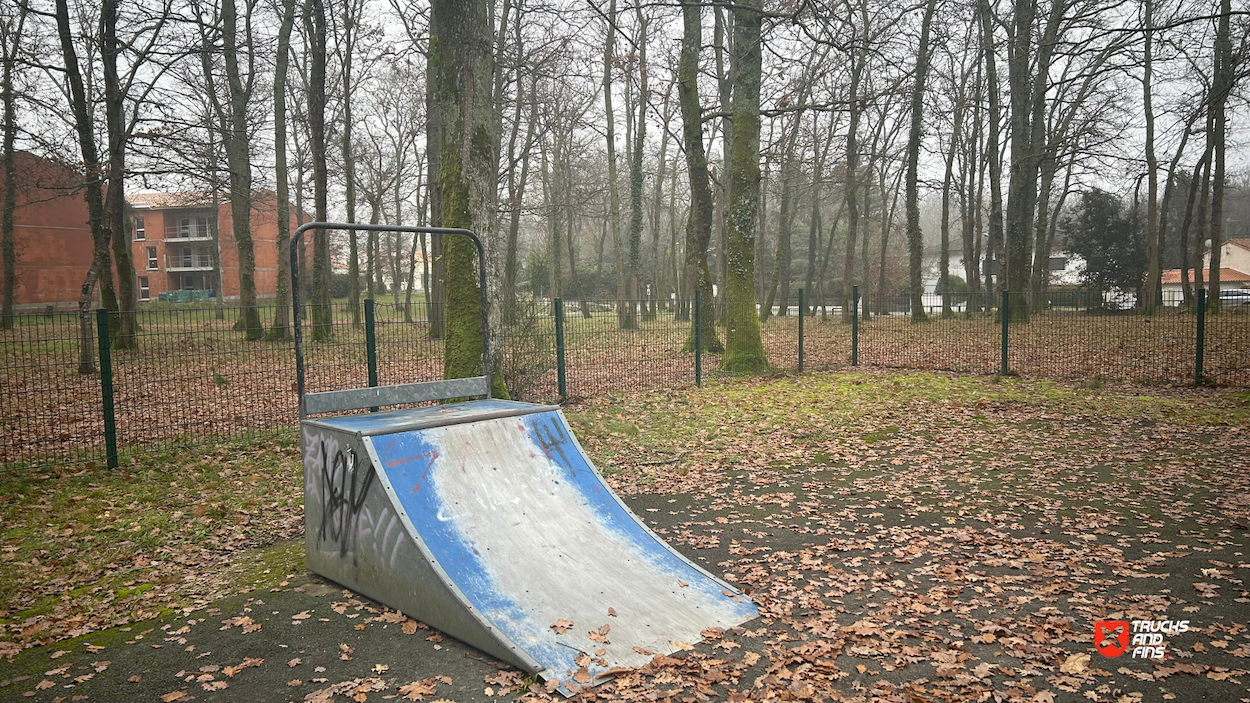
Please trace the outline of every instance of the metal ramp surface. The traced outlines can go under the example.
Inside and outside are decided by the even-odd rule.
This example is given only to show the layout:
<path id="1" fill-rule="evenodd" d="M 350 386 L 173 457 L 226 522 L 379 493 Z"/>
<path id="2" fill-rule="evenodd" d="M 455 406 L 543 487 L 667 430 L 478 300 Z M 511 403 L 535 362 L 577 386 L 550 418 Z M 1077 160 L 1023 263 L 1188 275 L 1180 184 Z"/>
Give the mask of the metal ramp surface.
<path id="1" fill-rule="evenodd" d="M 429 624 L 481 650 L 549 680 L 558 680 L 565 695 L 606 679 L 600 676 L 612 668 L 644 666 L 654 654 L 674 652 L 677 642 L 697 643 L 704 628 L 736 626 L 759 615 L 749 598 L 680 555 L 644 525 L 611 490 L 583 452 L 559 408 L 490 399 L 449 405 L 303 421 L 307 566 L 314 571 Z"/>

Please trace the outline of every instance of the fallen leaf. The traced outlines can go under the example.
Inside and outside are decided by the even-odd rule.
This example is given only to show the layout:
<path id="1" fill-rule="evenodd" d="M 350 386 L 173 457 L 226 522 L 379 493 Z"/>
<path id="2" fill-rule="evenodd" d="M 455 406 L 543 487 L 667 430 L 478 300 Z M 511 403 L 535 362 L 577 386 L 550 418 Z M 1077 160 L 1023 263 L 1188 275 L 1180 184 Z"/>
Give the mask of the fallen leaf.
<path id="1" fill-rule="evenodd" d="M 1060 667 L 1061 673 L 1076 674 L 1085 672 L 1089 667 L 1091 659 L 1090 655 L 1086 653 L 1077 653 L 1069 656 Z"/>

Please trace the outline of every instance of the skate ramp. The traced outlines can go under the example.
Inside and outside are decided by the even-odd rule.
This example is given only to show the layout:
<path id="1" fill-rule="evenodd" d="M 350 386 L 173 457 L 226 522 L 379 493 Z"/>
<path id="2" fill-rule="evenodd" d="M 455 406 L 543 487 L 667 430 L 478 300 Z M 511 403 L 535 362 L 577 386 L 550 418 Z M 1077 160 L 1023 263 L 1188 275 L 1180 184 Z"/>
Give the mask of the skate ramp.
<path id="1" fill-rule="evenodd" d="M 602 681 L 609 669 L 645 665 L 654 654 L 674 652 L 680 643 L 697 643 L 704 628 L 736 626 L 759 615 L 751 599 L 675 552 L 624 506 L 587 459 L 558 408 L 493 399 L 446 406 L 303 421 L 307 558 L 309 568 L 547 680 L 559 680 L 564 694 Z"/>

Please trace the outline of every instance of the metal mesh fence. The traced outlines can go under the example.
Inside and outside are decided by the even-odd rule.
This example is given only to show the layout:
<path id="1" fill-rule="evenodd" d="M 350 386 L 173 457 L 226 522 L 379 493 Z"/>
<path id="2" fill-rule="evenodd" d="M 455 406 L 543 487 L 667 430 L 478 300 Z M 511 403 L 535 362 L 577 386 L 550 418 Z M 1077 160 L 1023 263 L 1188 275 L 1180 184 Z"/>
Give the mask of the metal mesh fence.
<path id="1" fill-rule="evenodd" d="M 51 313 L 36 315 L 16 315 L 12 329 L 0 331 L 0 386 L 0 466 L 31 464 L 50 459 L 67 462 L 89 461 L 97 457 L 96 439 L 104 436 L 99 376 L 78 374 L 82 327 L 79 315 L 71 313 Z M 85 322 L 86 347 L 93 365 L 95 361 L 96 327 L 92 314 Z"/>
<path id="2" fill-rule="evenodd" d="M 693 354 L 682 351 L 690 330 L 688 322 L 678 321 L 674 310 L 653 309 L 648 301 L 586 301 L 566 300 L 564 306 L 565 359 L 568 397 L 581 397 L 613 392 L 677 386 L 694 382 Z"/>
<path id="3" fill-rule="evenodd" d="M 247 341 L 235 326 L 241 311 L 234 307 L 219 312 L 210 304 L 159 304 L 140 310 L 134 349 L 110 349 L 116 444 L 121 456 L 233 439 L 248 439 L 294 430 L 297 418 L 293 344 L 289 340 Z M 555 300 L 526 300 L 495 330 L 497 360 L 512 398 L 542 403 L 619 391 L 678 387 L 695 382 L 695 354 L 687 345 L 692 323 L 672 304 L 652 309 L 650 301 L 563 301 L 562 325 L 557 326 Z M 83 322 L 75 313 L 17 315 L 13 329 L 0 331 L 0 466 L 8 469 L 105 460 L 105 399 L 95 314 Z M 1195 381 L 1198 317 L 1170 297 L 1157 315 L 1146 316 L 1097 294 L 1068 291 L 1048 294 L 1046 306 L 1023 321 L 1009 313 L 1007 356 L 1008 371 L 1025 377 L 1189 384 Z M 859 365 L 988 374 L 1001 372 L 1003 351 L 999 293 L 923 297 L 928 322 L 914 323 L 908 297 L 874 295 L 860 307 L 857 323 Z M 373 308 L 378 384 L 387 385 L 439 379 L 443 371 L 443 343 L 431 330 L 441 311 L 418 296 L 408 305 L 380 299 Z M 304 317 L 309 391 L 341 390 L 369 385 L 364 306 L 355 318 L 348 304 L 333 304 L 329 339 L 314 339 L 307 311 Z M 1229 307 L 1204 319 L 1203 379 L 1223 385 L 1250 387 L 1250 307 Z M 804 310 L 803 350 L 804 370 L 847 368 L 852 361 L 852 329 L 839 305 L 827 301 Z M 775 313 L 761 324 L 761 339 L 772 367 L 796 369 L 799 357 L 799 308 L 793 304 L 783 316 Z M 716 372 L 721 355 L 704 352 L 701 365 L 704 375 Z M 79 374 L 84 339 L 94 373 Z M 269 305 L 257 311 L 268 329 L 277 311 Z M 717 326 L 718 340 L 725 342 L 724 323 Z"/>

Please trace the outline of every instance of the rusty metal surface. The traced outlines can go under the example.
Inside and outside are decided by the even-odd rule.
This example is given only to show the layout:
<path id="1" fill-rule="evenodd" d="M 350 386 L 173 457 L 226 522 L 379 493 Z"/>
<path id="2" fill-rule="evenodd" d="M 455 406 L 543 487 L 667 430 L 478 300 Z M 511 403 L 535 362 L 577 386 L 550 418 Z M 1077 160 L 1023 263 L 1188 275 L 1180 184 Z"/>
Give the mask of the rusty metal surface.
<path id="1" fill-rule="evenodd" d="M 651 657 L 634 649 L 670 654 L 679 642 L 697 642 L 704 627 L 732 627 L 759 615 L 753 603 L 736 589 L 696 566 L 662 541 L 622 504 L 590 463 L 558 409 L 501 401 L 480 401 L 453 406 L 447 424 L 436 424 L 438 407 L 399 420 L 391 412 L 305 423 L 306 536 L 309 568 L 432 625 L 484 651 L 548 679 L 560 680 L 566 694 L 610 668 L 644 665 Z M 424 427 L 371 435 L 367 426 L 373 417 L 383 427 Z M 583 670 L 573 660 L 601 649 L 606 650 Z M 561 620 L 572 625 L 553 628 Z"/>

